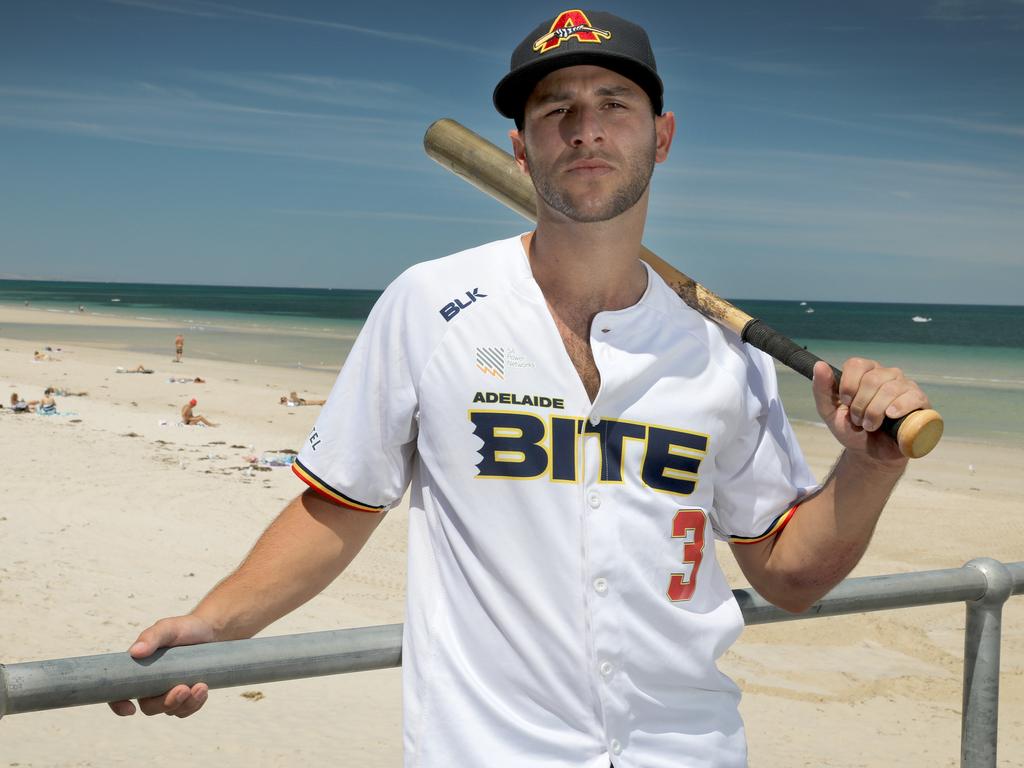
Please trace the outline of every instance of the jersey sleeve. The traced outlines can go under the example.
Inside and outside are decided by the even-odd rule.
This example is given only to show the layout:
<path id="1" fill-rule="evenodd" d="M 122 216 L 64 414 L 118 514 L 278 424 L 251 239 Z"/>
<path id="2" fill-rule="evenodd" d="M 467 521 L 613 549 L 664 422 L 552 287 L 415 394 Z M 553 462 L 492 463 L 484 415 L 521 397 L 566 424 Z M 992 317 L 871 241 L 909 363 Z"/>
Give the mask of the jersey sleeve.
<path id="1" fill-rule="evenodd" d="M 716 468 L 714 529 L 718 536 L 733 543 L 753 543 L 773 535 L 782 529 L 792 516 L 800 502 L 816 489 L 815 479 L 807 465 L 780 400 L 774 364 L 770 358 L 757 350 L 747 348 L 743 351 L 748 358 L 746 388 L 740 423 L 731 441 L 716 457 Z"/>
<path id="2" fill-rule="evenodd" d="M 385 511 L 398 502 L 409 484 L 418 431 L 417 426 L 418 401 L 416 361 L 410 347 L 424 342 L 410 334 L 412 322 L 407 281 L 400 277 L 384 293 L 372 309 L 349 354 L 310 434 L 293 465 L 294 473 L 320 495 L 343 506 L 369 512 Z"/>

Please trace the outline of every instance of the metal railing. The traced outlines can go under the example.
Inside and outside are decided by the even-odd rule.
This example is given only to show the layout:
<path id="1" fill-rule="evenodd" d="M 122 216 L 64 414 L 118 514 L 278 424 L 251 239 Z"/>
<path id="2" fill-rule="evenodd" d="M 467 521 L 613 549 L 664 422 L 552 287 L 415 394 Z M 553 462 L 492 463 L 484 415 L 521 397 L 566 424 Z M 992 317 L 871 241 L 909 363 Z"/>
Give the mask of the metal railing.
<path id="1" fill-rule="evenodd" d="M 211 689 L 401 666 L 402 624 L 386 625 L 162 649 L 146 659 L 133 660 L 127 652 L 0 665 L 0 716 L 162 694 L 175 684 L 205 682 Z M 967 608 L 965 639 L 961 750 L 961 768 L 996 768 L 999 675 L 1002 606 L 1011 595 L 1024 594 L 1024 562 L 1005 564 L 989 558 L 977 558 L 960 568 L 847 579 L 804 613 L 792 614 L 776 608 L 751 589 L 733 590 L 748 625 L 965 601 Z"/>

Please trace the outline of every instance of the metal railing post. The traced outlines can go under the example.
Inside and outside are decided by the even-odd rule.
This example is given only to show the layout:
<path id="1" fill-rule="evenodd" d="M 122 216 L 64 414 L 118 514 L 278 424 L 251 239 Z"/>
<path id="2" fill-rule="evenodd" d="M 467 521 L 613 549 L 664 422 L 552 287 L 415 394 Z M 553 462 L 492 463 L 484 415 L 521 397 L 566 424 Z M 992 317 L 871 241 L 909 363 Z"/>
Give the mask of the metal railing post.
<path id="1" fill-rule="evenodd" d="M 1002 607 L 1013 591 L 1014 583 L 1013 576 L 1004 564 L 990 558 L 975 558 L 963 566 L 981 571 L 986 576 L 987 586 L 982 598 L 966 602 L 966 618 L 961 750 L 961 768 L 996 768 L 1001 630 Z"/>

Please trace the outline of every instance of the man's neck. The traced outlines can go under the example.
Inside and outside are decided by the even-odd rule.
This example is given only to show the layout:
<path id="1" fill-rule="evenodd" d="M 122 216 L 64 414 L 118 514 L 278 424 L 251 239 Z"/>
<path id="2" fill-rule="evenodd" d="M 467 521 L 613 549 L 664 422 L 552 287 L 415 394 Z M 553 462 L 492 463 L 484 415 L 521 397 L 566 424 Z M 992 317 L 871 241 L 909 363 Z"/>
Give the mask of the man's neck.
<path id="1" fill-rule="evenodd" d="M 563 304 L 589 308 L 592 313 L 626 308 L 638 302 L 647 288 L 647 273 L 639 259 L 644 216 L 628 213 L 611 221 L 585 224 L 541 216 L 534 234 L 524 238 L 533 275 L 549 303 L 555 306 Z"/>

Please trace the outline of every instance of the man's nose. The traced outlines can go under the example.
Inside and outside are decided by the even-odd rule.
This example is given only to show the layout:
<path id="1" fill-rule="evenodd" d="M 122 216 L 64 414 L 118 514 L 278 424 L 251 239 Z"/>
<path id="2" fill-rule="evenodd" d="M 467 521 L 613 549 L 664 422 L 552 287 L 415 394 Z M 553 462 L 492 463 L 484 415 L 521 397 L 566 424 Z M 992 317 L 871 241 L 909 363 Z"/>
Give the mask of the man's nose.
<path id="1" fill-rule="evenodd" d="M 583 145 L 603 142 L 604 134 L 601 118 L 597 110 L 591 107 L 581 106 L 574 110 L 573 119 L 569 120 L 570 138 L 571 144 L 578 147 Z"/>

